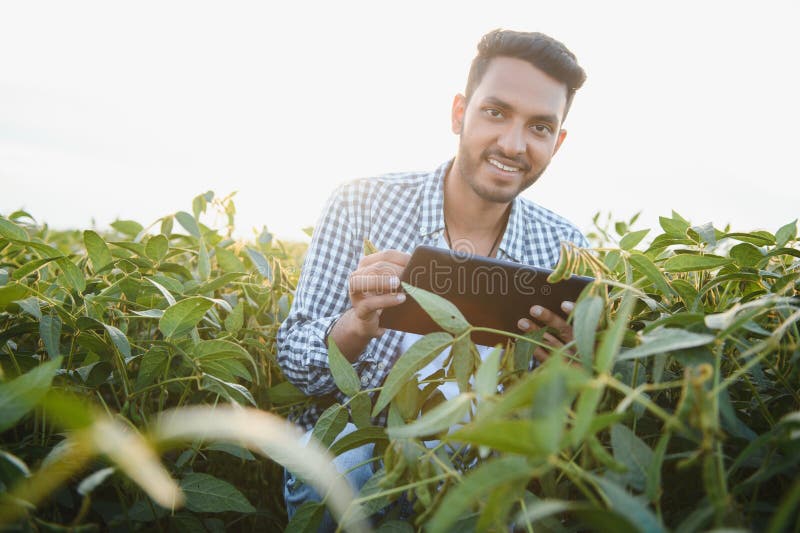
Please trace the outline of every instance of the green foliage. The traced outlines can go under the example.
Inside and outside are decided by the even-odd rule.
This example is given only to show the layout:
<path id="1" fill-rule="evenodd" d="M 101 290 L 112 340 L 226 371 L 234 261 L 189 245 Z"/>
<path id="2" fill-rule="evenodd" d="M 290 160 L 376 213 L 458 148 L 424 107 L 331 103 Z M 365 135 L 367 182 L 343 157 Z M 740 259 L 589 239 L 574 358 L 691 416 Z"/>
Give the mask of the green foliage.
<path id="1" fill-rule="evenodd" d="M 375 518 L 378 530 L 507 530 L 511 524 L 523 530 L 686 531 L 739 528 L 778 531 L 798 529 L 800 493 L 800 260 L 796 219 L 774 231 L 736 232 L 692 223 L 674 212 L 653 229 L 634 229 L 637 217 L 613 223 L 596 215 L 593 252 L 564 246 L 552 281 L 577 273 L 596 277 L 580 298 L 571 317 L 575 340 L 557 348 L 544 344 L 542 335 L 499 331 L 509 339 L 482 362 L 470 337 L 474 329 L 448 301 L 410 286 L 403 287 L 443 329 L 424 337 L 399 357 L 381 388 L 363 391 L 357 371 L 331 342 L 329 367 L 344 400 L 327 399 L 309 450 L 324 447 L 334 456 L 358 446 L 374 444 L 375 473 L 355 501 L 368 512 L 386 510 Z M 0 218 L 0 491 L 0 519 L 22 528 L 179 529 L 315 530 L 327 504 L 348 527 L 358 528 L 359 506 L 350 504 L 344 487 L 334 488 L 330 462 L 299 446 L 283 420 L 312 402 L 285 380 L 276 364 L 275 335 L 290 306 L 305 247 L 275 241 L 265 229 L 248 243 L 232 240 L 234 202 L 206 193 L 195 198 L 191 209 L 163 217 L 148 227 L 133 221 L 116 221 L 110 231 L 54 232 L 19 214 Z M 288 524 L 282 500 L 282 466 L 266 457 L 275 457 L 326 494 L 325 505 L 305 505 Z M 443 368 L 428 377 L 418 373 L 446 348 L 452 349 Z M 438 387 L 445 381 L 457 382 L 460 394 L 446 401 Z M 213 210 L 223 215 L 226 227 L 215 230 L 204 222 Z M 528 371 L 536 347 L 549 351 L 549 360 Z M 389 428 L 374 427 L 372 417 L 386 412 Z M 338 438 L 348 421 L 359 429 Z M 176 513 L 167 509 L 184 498 L 186 506 Z M 403 507 L 413 508 L 410 519 L 398 514 Z M 364 254 L 377 251 L 365 240 Z"/>

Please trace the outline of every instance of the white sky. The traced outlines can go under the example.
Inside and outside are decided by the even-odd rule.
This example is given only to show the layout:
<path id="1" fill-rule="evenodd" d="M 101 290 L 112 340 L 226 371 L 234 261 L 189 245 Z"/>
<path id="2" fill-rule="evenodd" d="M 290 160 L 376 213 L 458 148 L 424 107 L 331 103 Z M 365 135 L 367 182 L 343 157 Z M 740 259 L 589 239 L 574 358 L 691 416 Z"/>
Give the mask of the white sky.
<path id="1" fill-rule="evenodd" d="M 305 239 L 299 228 L 314 224 L 326 199 L 336 185 L 353 178 L 395 171 L 431 169 L 454 154 L 458 139 L 448 130 L 452 96 L 462 89 L 479 36 L 496 27 L 545 32 L 566 43 L 589 74 L 567 120 L 568 138 L 546 174 L 524 195 L 568 217 L 586 231 L 598 209 L 622 219 L 643 210 L 640 227 L 652 227 L 673 208 L 695 223 L 733 224 L 735 230 L 775 229 L 800 215 L 796 157 L 800 142 L 799 2 L 650 2 L 460 1 L 342 2 L 217 3 L 133 2 L 4 2 L 0 4 L 0 214 L 23 208 L 55 227 L 105 227 L 118 216 L 148 224 L 164 214 L 190 209 L 192 197 L 211 188 L 221 195 L 237 190 L 238 224 L 243 237 L 262 224 L 283 238 Z"/>

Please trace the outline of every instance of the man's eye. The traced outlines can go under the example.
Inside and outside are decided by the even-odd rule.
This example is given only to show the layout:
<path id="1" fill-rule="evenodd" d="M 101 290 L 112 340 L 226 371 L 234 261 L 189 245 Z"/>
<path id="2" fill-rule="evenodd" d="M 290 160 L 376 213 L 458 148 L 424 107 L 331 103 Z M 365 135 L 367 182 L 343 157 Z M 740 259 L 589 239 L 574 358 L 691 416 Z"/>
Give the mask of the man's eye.
<path id="1" fill-rule="evenodd" d="M 499 118 L 503 117 L 503 113 L 500 111 L 496 109 L 492 108 L 489 108 L 484 111 L 491 117 L 494 118 Z"/>
<path id="2" fill-rule="evenodd" d="M 553 131 L 551 127 L 545 124 L 535 124 L 531 126 L 531 128 L 534 132 L 541 135 L 544 134 L 549 134 Z"/>

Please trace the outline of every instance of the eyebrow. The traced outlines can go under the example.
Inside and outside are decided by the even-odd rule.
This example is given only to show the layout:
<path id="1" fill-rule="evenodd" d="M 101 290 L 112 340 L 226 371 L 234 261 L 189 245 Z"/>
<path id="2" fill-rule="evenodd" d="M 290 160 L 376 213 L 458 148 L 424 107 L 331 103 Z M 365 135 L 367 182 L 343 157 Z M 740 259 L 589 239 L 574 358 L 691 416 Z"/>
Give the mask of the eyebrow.
<path id="1" fill-rule="evenodd" d="M 484 104 L 493 105 L 508 110 L 514 110 L 514 107 L 510 104 L 494 96 L 489 96 L 484 99 Z M 531 121 L 542 122 L 553 124 L 558 124 L 559 121 L 557 116 L 553 114 L 544 114 L 540 115 L 536 115 L 529 117 Z"/>

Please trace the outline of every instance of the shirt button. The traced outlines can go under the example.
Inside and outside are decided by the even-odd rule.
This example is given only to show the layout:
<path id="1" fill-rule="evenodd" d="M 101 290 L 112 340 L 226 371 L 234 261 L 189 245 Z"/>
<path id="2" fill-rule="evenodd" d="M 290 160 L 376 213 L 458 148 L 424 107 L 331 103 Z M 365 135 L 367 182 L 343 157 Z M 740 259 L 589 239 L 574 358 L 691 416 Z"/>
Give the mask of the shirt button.
<path id="1" fill-rule="evenodd" d="M 369 381 L 370 381 L 368 376 L 367 375 L 363 375 L 360 380 L 361 384 L 364 386 L 368 385 Z"/>
<path id="2" fill-rule="evenodd" d="M 377 368 L 380 370 L 384 370 L 386 368 L 386 364 L 384 362 L 380 362 L 377 364 Z"/>

